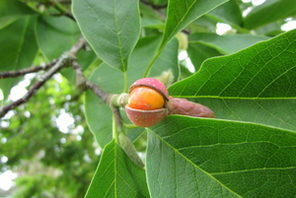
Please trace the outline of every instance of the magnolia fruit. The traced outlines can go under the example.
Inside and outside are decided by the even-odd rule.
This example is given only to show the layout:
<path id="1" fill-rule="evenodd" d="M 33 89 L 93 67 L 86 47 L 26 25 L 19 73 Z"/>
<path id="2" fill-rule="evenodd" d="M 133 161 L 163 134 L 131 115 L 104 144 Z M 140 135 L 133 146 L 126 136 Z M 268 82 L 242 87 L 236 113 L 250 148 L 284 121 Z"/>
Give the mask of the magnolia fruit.
<path id="1" fill-rule="evenodd" d="M 168 92 L 164 84 L 158 80 L 153 78 L 142 78 L 133 83 L 130 88 L 129 92 L 128 103 L 125 107 L 125 110 L 128 117 L 135 125 L 142 127 L 148 127 L 156 124 L 166 117 L 168 113 L 166 106 L 169 97 Z"/>

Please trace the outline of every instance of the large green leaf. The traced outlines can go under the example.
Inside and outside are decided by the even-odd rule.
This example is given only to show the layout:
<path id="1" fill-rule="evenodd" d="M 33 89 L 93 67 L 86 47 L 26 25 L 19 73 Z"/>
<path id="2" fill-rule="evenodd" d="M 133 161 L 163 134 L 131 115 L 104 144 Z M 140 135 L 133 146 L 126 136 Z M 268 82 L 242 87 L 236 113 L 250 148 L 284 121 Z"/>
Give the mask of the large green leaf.
<path id="1" fill-rule="evenodd" d="M 67 51 L 76 43 L 80 36 L 80 32 L 75 22 L 70 19 L 66 17 L 58 17 L 42 16 L 44 17 L 39 17 L 38 22 L 36 28 L 36 33 L 39 46 L 42 52 L 49 61 L 59 57 L 66 51 Z"/>
<path id="2" fill-rule="evenodd" d="M 97 169 L 95 174 L 90 185 L 85 198 L 130 198 L 149 197 L 149 195 L 145 178 L 145 171 L 133 163 L 119 146 L 113 141 L 106 146 L 104 150 Z"/>
<path id="3" fill-rule="evenodd" d="M 196 33 L 189 36 L 189 44 L 201 44 L 214 48 L 223 54 L 228 54 L 236 52 L 242 49 L 261 41 L 268 39 L 269 37 L 257 35 L 244 34 L 224 35 L 221 36 L 216 34 L 210 33 Z"/>
<path id="4" fill-rule="evenodd" d="M 296 107 L 296 73 L 296 30 L 281 35 L 267 41 L 264 41 L 232 55 L 209 59 L 205 61 L 198 73 L 186 79 L 175 84 L 169 88 L 170 94 L 179 97 L 186 97 L 193 98 L 213 108 L 219 118 L 242 120 L 262 123 L 279 127 L 296 130 L 296 111 L 294 110 Z"/>
<path id="5" fill-rule="evenodd" d="M 294 197 L 296 193 L 296 189 L 295 185 L 296 179 L 296 134 L 295 132 L 273 128 L 255 124 L 209 119 L 203 119 L 181 116 L 169 116 L 165 121 L 149 130 L 149 137 L 146 162 L 147 174 L 147 179 L 150 192 L 153 198 L 174 197 L 179 198 L 212 197 L 247 197 L 251 198 L 258 197 Z"/>
<path id="6" fill-rule="evenodd" d="M 105 62 L 112 67 L 119 68 L 123 71 L 127 70 L 128 59 L 139 37 L 140 31 L 140 21 L 138 0 L 115 0 L 111 1 L 107 0 L 73 0 L 73 12 L 83 34 L 99 57 Z"/>
<path id="7" fill-rule="evenodd" d="M 287 17 L 292 16 L 296 14 L 296 1 L 294 0 L 268 0 L 263 4 L 257 7 L 256 7 L 246 16 L 245 21 L 245 27 L 250 28 L 248 29 L 253 29 L 266 24 L 271 23 L 280 19 L 283 19 Z"/>
<path id="8" fill-rule="evenodd" d="M 163 38 L 162 45 L 164 45 L 178 32 L 184 28 L 198 18 L 205 14 L 209 12 L 220 5 L 221 5 L 229 0 L 213 0 L 209 1 L 205 0 L 185 0 L 187 1 L 179 0 L 170 0 L 168 6 L 168 11 L 166 24 Z"/>
<path id="9" fill-rule="evenodd" d="M 36 21 L 35 17 L 24 17 L 12 23 L 4 28 L 0 30 L 0 71 L 18 70 L 27 67 L 31 66 L 37 52 L 37 46 L 34 31 L 35 20 Z M 15 78 L 13 79 L 9 79 L 1 80 L 0 87 L 6 96 L 8 95 L 11 87 L 21 79 L 19 78 Z"/>

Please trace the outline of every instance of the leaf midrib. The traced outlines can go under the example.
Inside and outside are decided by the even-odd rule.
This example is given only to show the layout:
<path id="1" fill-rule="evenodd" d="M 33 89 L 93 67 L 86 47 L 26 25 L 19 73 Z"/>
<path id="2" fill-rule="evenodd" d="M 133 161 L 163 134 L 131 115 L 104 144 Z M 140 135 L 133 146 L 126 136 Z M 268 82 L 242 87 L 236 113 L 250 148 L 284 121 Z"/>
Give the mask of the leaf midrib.
<path id="1" fill-rule="evenodd" d="M 116 29 L 116 33 L 117 39 L 119 50 L 120 58 L 122 69 L 126 70 L 125 69 L 126 66 L 124 62 L 122 49 L 123 49 L 122 43 L 120 35 L 120 30 L 117 29 L 119 29 L 117 17 L 115 13 L 116 13 L 115 7 L 116 1 L 117 0 L 113 0 L 113 15 Z"/>
<path id="2" fill-rule="evenodd" d="M 209 95 L 173 95 L 173 94 L 170 96 L 181 98 L 185 98 L 200 99 L 198 98 L 205 99 L 217 99 L 234 100 L 296 100 L 296 96 L 289 97 L 245 97 L 227 96 Z"/>
<path id="3" fill-rule="evenodd" d="M 250 169 L 240 170 L 229 171 L 221 172 L 213 172 L 210 174 L 215 175 L 226 175 L 228 174 L 243 173 L 256 171 L 260 171 L 275 170 L 285 170 L 296 169 L 296 167 L 290 166 L 292 167 L 273 167 L 257 168 Z"/>

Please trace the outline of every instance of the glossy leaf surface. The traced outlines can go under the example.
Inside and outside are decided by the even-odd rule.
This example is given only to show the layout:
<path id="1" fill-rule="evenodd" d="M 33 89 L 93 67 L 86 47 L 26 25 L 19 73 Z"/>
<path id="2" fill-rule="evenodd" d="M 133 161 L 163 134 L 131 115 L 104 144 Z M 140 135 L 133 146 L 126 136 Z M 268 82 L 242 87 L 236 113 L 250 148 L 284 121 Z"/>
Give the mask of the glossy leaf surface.
<path id="1" fill-rule="evenodd" d="M 158 125 L 149 129 L 149 137 L 146 163 L 148 184 L 151 196 L 155 198 L 166 197 L 188 198 L 203 197 L 245 197 L 249 198 L 258 197 L 293 197 L 296 192 L 295 182 L 296 166 L 296 133 L 275 128 L 271 128 L 260 125 L 240 122 L 235 122 L 211 119 L 202 119 L 180 116 L 169 116 L 165 121 Z"/>
<path id="2" fill-rule="evenodd" d="M 186 79 L 175 84 L 169 88 L 170 94 L 179 97 L 187 97 L 192 98 L 208 106 L 214 110 L 218 118 L 242 120 L 261 123 L 294 130 L 296 129 L 295 121 L 296 117 L 296 102 L 295 98 L 296 94 L 296 80 L 295 82 L 296 74 L 295 60 L 296 54 L 296 30 L 281 35 L 272 39 L 259 43 L 232 55 L 210 59 L 204 62 L 198 73 Z"/>

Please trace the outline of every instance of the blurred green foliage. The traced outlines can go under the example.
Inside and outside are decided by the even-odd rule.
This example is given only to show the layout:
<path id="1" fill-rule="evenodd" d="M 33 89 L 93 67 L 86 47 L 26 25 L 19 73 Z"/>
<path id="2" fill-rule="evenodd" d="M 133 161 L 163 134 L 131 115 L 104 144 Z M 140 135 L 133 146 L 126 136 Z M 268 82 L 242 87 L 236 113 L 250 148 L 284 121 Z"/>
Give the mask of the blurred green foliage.
<path id="1" fill-rule="evenodd" d="M 8 126 L 1 128 L 0 139 L 0 153 L 8 158 L 7 163 L 0 163 L 0 170 L 3 171 L 11 169 L 19 174 L 19 176 L 16 181 L 16 187 L 13 191 L 14 197 L 20 198 L 35 197 L 83 197 L 86 191 L 100 157 L 94 153 L 96 145 L 92 135 L 87 128 L 81 108 L 82 98 L 80 93 L 63 78 L 59 74 L 60 81 L 52 80 L 47 83 L 29 103 L 13 111 L 14 116 L 8 119 L 3 119 L 0 124 Z M 75 121 L 72 127 L 70 126 L 67 133 L 62 133 L 56 124 L 56 120 L 63 110 L 71 115 Z"/>

